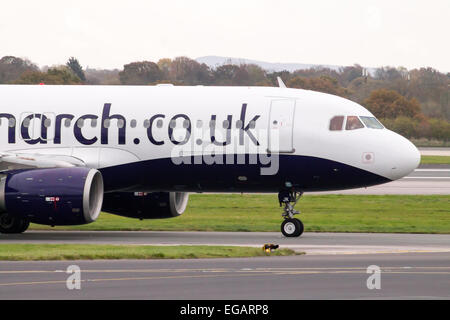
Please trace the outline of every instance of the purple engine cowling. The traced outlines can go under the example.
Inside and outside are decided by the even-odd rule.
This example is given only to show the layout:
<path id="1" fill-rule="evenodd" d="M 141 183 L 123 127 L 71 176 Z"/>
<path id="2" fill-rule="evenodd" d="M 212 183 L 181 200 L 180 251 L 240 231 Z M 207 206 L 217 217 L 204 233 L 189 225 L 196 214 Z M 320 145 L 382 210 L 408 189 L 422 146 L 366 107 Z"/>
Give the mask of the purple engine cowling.
<path id="1" fill-rule="evenodd" d="M 40 169 L 20 170 L 8 173 L 5 177 L 0 180 L 0 211 L 5 211 L 11 214 L 28 220 L 34 223 L 54 226 L 59 225 L 75 225 L 91 223 L 97 219 L 101 210 L 103 199 L 103 180 L 101 174 L 98 170 L 81 167 L 61 168 Z"/>
<path id="2" fill-rule="evenodd" d="M 153 192 L 149 193 L 145 192 L 115 192 L 111 193 L 106 193 L 104 196 L 103 206 L 102 210 L 106 212 L 130 218 L 147 219 L 158 219 L 171 218 L 179 216 L 185 211 L 188 202 L 189 194 L 182 192 Z"/>

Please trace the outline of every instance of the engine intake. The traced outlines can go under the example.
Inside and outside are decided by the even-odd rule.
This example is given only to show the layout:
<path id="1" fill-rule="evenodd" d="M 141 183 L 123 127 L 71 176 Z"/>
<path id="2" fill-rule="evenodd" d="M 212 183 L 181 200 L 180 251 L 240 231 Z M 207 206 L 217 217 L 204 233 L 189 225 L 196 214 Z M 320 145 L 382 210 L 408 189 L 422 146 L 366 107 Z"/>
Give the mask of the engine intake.
<path id="1" fill-rule="evenodd" d="M 104 196 L 103 206 L 102 210 L 114 214 L 126 217 L 144 219 L 159 219 L 176 217 L 181 215 L 185 210 L 188 202 L 189 194 L 180 192 L 155 192 L 151 193 L 139 192 L 117 192 L 113 193 L 106 193 Z"/>
<path id="2" fill-rule="evenodd" d="M 49 225 L 75 225 L 91 223 L 97 219 L 101 210 L 103 198 L 103 180 L 99 170 L 79 167 L 67 168 L 37 169 L 16 171 L 9 173 L 0 180 L 0 211 L 5 211 L 14 216 L 26 219 L 34 223 Z"/>

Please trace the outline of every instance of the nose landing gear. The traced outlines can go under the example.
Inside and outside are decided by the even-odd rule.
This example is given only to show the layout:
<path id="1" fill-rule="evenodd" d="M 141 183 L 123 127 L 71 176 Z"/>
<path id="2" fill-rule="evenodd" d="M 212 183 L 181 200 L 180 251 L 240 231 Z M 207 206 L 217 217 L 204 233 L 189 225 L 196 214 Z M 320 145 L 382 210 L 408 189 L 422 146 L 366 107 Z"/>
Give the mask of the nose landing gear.
<path id="1" fill-rule="evenodd" d="M 304 229 L 303 223 L 298 219 L 293 216 L 300 213 L 300 212 L 294 209 L 295 206 L 303 194 L 303 192 L 287 191 L 280 191 L 278 195 L 280 206 L 284 206 L 282 216 L 284 220 L 281 225 L 281 230 L 282 234 L 286 237 L 298 237 L 303 233 Z"/>

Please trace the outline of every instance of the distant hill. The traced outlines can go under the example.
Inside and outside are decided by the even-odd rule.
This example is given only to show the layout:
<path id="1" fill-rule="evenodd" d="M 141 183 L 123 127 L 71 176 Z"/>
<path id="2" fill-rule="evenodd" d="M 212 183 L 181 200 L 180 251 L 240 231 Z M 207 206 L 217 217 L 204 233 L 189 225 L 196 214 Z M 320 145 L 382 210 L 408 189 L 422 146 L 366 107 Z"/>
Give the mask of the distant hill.
<path id="1" fill-rule="evenodd" d="M 338 70 L 344 66 L 330 65 L 307 64 L 297 63 L 276 63 L 261 61 L 247 59 L 241 58 L 223 57 L 219 56 L 205 56 L 194 59 L 200 63 L 204 63 L 210 67 L 213 68 L 226 64 L 254 64 L 259 66 L 267 71 L 272 72 L 277 72 L 285 70 L 292 72 L 296 70 L 300 70 L 314 68 L 323 67 L 338 71 Z M 374 68 L 367 68 L 370 74 L 374 74 L 376 69 Z"/>

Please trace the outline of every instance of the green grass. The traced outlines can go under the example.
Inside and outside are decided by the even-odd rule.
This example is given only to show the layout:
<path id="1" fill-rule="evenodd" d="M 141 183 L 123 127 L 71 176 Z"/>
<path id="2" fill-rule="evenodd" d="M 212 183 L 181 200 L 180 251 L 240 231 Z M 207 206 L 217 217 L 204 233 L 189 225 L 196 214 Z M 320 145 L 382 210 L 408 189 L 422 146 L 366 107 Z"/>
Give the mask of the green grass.
<path id="1" fill-rule="evenodd" d="M 450 233 L 450 195 L 438 196 L 408 195 L 310 195 L 306 194 L 300 201 L 296 208 L 301 209 L 302 213 L 299 217 L 304 222 L 306 231 L 325 232 L 385 232 L 408 233 Z M 154 220 L 139 220 L 102 213 L 97 221 L 87 225 L 71 227 L 57 227 L 53 229 L 80 230 L 170 230 L 177 231 L 181 230 L 202 231 L 280 231 L 282 209 L 278 206 L 277 195 L 203 194 L 191 194 L 187 211 L 182 216 L 170 219 Z M 52 227 L 32 225 L 32 229 L 50 229 Z"/>
<path id="2" fill-rule="evenodd" d="M 289 249 L 284 249 L 276 250 L 270 253 L 266 253 L 260 248 L 229 246 L 154 246 L 132 245 L 89 245 L 84 244 L 80 245 L 66 244 L 2 244 L 0 252 L 0 260 L 20 261 L 25 260 L 80 260 L 103 259 L 178 259 L 213 258 L 244 257 L 270 256 L 274 255 L 279 256 L 297 255 L 303 253 L 297 253 Z"/>
<path id="3" fill-rule="evenodd" d="M 445 164 L 450 165 L 450 156 L 422 156 L 421 159 L 421 164 Z"/>

